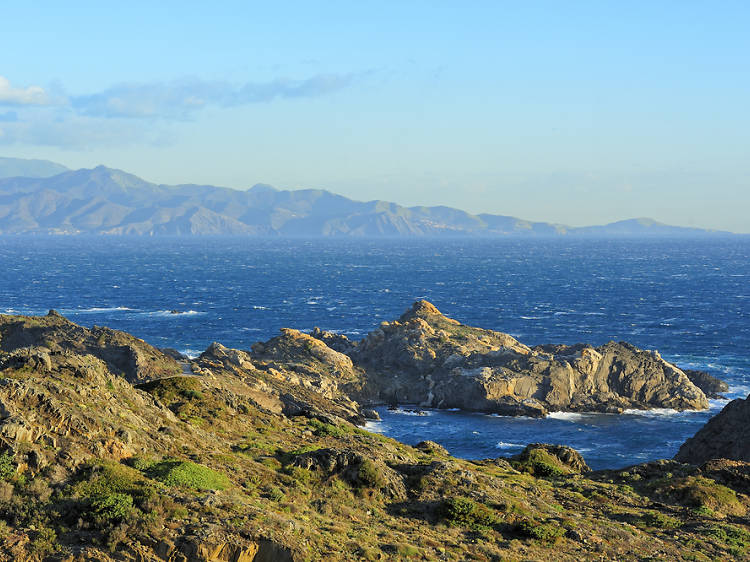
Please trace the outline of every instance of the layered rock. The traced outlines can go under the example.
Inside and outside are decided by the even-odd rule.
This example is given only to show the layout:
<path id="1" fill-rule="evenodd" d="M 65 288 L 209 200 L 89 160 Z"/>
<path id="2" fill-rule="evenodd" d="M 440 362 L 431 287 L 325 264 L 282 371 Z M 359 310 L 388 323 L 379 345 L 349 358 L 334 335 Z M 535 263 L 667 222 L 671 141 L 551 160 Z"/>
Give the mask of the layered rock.
<path id="1" fill-rule="evenodd" d="M 750 396 L 745 399 L 737 399 L 730 402 L 715 416 L 710 419 L 697 433 L 683 444 L 674 458 L 679 461 L 694 464 L 700 464 L 712 459 L 726 459 L 750 462 L 750 400 Z"/>
<path id="2" fill-rule="evenodd" d="M 580 344 L 574 346 L 552 345 L 529 348 L 508 334 L 466 326 L 441 314 L 439 310 L 426 301 L 418 301 L 396 322 L 384 322 L 353 349 L 350 357 L 367 372 L 367 384 L 360 399 L 387 402 L 417 403 L 424 407 L 453 408 L 502 414 L 540 416 L 555 410 L 620 412 L 626 408 L 645 408 L 704 409 L 708 407 L 706 396 L 679 368 L 661 358 L 657 352 L 644 351 L 626 343 L 611 342 L 599 347 Z"/>

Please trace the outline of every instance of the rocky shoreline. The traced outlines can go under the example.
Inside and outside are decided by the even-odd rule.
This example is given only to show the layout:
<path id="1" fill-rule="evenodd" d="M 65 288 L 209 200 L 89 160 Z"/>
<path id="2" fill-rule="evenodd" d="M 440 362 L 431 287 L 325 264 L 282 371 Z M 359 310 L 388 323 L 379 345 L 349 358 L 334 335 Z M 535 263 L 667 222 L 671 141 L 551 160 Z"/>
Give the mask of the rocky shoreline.
<path id="1" fill-rule="evenodd" d="M 382 559 L 465 560 L 522 560 L 641 559 L 643 551 L 665 560 L 742 558 L 750 553 L 750 470 L 747 431 L 747 401 L 733 401 L 680 449 L 674 460 L 648 463 L 613 471 L 590 472 L 582 456 L 563 444 L 532 444 L 514 458 L 458 460 L 436 443 L 427 442 L 411 447 L 361 429 L 374 404 L 405 403 L 516 415 L 542 415 L 551 411 L 620 411 L 624 408 L 701 409 L 726 386 L 704 373 L 682 370 L 657 355 L 625 343 L 527 346 L 504 333 L 466 326 L 445 316 L 427 301 L 417 301 L 399 320 L 384 323 L 358 343 L 318 329 L 309 334 L 291 329 L 242 351 L 214 343 L 194 361 L 110 328 L 80 327 L 53 311 L 44 317 L 0 316 L 0 560 L 267 561 Z"/>

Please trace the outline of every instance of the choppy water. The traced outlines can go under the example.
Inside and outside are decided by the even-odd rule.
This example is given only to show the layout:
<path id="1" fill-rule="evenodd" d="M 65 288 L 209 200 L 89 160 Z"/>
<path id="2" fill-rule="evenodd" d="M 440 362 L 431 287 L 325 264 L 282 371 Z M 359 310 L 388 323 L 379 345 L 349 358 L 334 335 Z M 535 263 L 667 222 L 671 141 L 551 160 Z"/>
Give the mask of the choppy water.
<path id="1" fill-rule="evenodd" d="M 284 326 L 307 330 L 317 326 L 359 339 L 384 320 L 396 319 L 416 298 L 427 298 L 448 315 L 469 324 L 508 332 L 529 345 L 548 342 L 601 344 L 611 339 L 629 341 L 642 348 L 659 349 L 664 357 L 682 366 L 707 370 L 731 383 L 730 397 L 747 396 L 750 387 L 750 237 L 697 240 L 385 240 L 182 239 L 60 238 L 0 238 L 0 313 L 41 314 L 54 307 L 80 325 L 105 325 L 130 332 L 158 346 L 169 346 L 196 355 L 215 340 L 239 349 L 273 336 Z M 371 427 L 411 444 L 423 439 L 437 440 L 459 457 L 490 457 L 514 453 L 531 440 L 563 443 L 579 448 L 593 467 L 613 467 L 673 455 L 681 442 L 696 431 L 723 403 L 715 400 L 710 413 L 636 412 L 619 416 L 565 414 L 539 420 L 432 411 L 423 417 L 383 411 L 383 420 Z"/>

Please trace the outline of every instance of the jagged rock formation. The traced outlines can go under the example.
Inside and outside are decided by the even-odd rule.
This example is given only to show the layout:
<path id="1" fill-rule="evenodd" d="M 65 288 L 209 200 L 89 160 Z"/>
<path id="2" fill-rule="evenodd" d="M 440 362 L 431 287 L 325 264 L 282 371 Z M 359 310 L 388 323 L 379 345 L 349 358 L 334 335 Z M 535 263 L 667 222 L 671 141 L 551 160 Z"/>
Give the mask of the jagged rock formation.
<path id="1" fill-rule="evenodd" d="M 360 388 L 362 381 L 363 372 L 355 367 L 349 357 L 330 348 L 319 340 L 296 330 L 282 328 L 281 335 L 263 343 L 256 343 L 251 352 L 228 349 L 217 343 L 212 344 L 193 364 L 194 372 L 203 375 L 230 374 L 255 391 L 258 401 L 262 400 L 270 410 L 282 412 L 287 415 L 302 415 L 329 420 L 333 417 L 363 423 L 364 418 L 357 403 L 349 397 L 347 390 Z"/>
<path id="2" fill-rule="evenodd" d="M 750 462 L 750 396 L 745 399 L 736 399 L 730 402 L 702 428 L 682 445 L 674 458 L 679 461 L 694 464 L 700 464 L 712 459 L 726 459 Z"/>
<path id="3" fill-rule="evenodd" d="M 433 305 L 425 301 L 418 301 L 396 322 L 385 322 L 349 352 L 355 363 L 367 372 L 367 383 L 361 399 L 385 402 L 417 403 L 424 407 L 455 408 L 501 414 L 541 416 L 550 411 L 621 411 L 626 408 L 645 408 L 704 409 L 708 407 L 706 396 L 681 370 L 661 358 L 657 352 L 643 351 L 629 344 L 612 342 L 596 348 L 583 344 L 573 346 L 549 345 L 530 348 L 507 334 L 466 326 L 441 314 Z"/>

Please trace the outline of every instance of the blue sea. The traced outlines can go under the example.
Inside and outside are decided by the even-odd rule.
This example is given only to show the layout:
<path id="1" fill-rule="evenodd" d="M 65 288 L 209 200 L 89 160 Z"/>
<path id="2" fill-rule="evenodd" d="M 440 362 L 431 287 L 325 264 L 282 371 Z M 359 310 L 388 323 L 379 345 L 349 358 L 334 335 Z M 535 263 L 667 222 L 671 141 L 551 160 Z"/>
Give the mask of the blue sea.
<path id="1" fill-rule="evenodd" d="M 132 333 L 159 347 L 173 347 L 195 357 L 213 341 L 243 349 L 277 334 L 281 326 L 309 330 L 316 326 L 359 339 L 383 321 L 396 319 L 415 299 L 428 299 L 446 314 L 468 324 L 507 332 L 527 344 L 626 341 L 646 349 L 656 349 L 680 367 L 706 370 L 730 383 L 729 399 L 750 393 L 750 237 L 680 240 L 471 239 L 319 240 L 213 238 L 156 238 L 0 237 L 0 313 L 43 314 L 53 307 L 82 326 L 105 325 Z M 622 415 L 584 414 L 554 414 L 545 419 L 514 418 L 431 410 L 420 416 L 406 410 L 380 410 L 382 421 L 369 424 L 369 428 L 411 444 L 427 439 L 439 442 L 455 455 L 468 458 L 486 458 L 516 454 L 528 442 L 562 443 L 578 448 L 593 468 L 613 468 L 674 455 L 679 446 L 727 402 L 715 399 L 709 412 L 633 411 Z"/>

